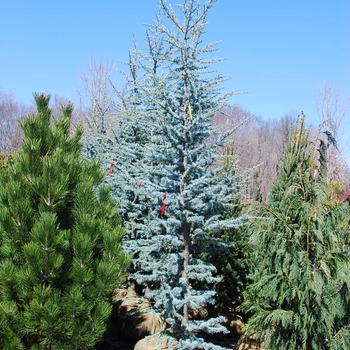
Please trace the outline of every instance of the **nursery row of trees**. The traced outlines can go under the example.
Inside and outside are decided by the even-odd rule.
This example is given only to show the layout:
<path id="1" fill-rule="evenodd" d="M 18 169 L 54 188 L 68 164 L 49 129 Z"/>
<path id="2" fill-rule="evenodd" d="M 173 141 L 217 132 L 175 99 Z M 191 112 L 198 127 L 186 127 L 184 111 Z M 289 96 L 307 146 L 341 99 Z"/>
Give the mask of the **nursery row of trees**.
<path id="1" fill-rule="evenodd" d="M 8 133 L 2 132 L 1 145 L 4 155 L 0 162 L 0 346 L 6 349 L 89 349 L 102 339 L 111 309 L 109 301 L 114 289 L 125 283 L 134 283 L 153 303 L 153 307 L 167 325 L 164 334 L 177 342 L 178 350 L 223 349 L 209 341 L 205 334 L 225 333 L 222 316 L 229 307 L 247 315 L 246 336 L 256 333 L 267 349 L 343 349 L 349 347 L 349 212 L 346 189 L 347 171 L 342 159 L 331 161 L 339 152 L 337 145 L 338 117 L 327 114 L 318 128 L 307 128 L 305 113 L 271 123 L 250 115 L 241 108 L 230 106 L 228 102 L 233 93 L 222 94 L 221 83 L 227 78 L 213 75 L 211 66 L 218 60 L 207 58 L 216 46 L 202 44 L 208 13 L 217 1 L 184 0 L 183 4 L 173 8 L 163 0 L 159 0 L 159 12 L 153 24 L 147 27 L 145 53 L 134 46 L 130 53 L 124 88 L 117 91 L 107 76 L 85 81 L 90 103 L 83 119 L 79 114 L 75 120 L 85 120 L 85 129 L 74 124 L 73 105 L 67 102 L 58 113 L 49 108 L 50 95 L 35 94 L 36 111 L 20 121 L 23 138 L 21 146 L 8 144 L 17 130 L 12 118 L 3 119 Z M 211 304 L 216 305 L 214 314 L 203 320 L 191 320 L 191 311 Z"/>

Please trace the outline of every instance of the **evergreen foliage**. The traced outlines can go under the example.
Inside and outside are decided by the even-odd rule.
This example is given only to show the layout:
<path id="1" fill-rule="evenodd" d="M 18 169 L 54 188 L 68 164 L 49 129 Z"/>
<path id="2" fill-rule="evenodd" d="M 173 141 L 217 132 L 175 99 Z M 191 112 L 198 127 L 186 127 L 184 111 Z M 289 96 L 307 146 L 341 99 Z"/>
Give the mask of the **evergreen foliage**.
<path id="1" fill-rule="evenodd" d="M 243 302 L 243 295 L 248 283 L 249 260 L 252 253 L 249 241 L 249 232 L 246 225 L 239 228 L 225 230 L 222 237 L 224 242 L 233 242 L 220 249 L 213 250 L 208 253 L 203 253 L 199 255 L 203 260 L 209 262 L 215 266 L 216 270 L 216 274 L 219 280 L 216 284 L 215 309 L 222 314 L 226 314 L 229 312 L 236 312 L 236 308 Z M 229 217 L 237 217 L 241 216 L 243 211 L 241 205 L 237 205 L 226 215 Z"/>
<path id="2" fill-rule="evenodd" d="M 217 275 L 220 279 L 216 285 L 215 307 L 220 313 L 225 314 L 232 312 L 240 305 L 243 299 L 243 294 L 248 282 L 247 278 L 248 272 L 248 262 L 251 255 L 251 247 L 249 243 L 249 236 L 248 225 L 246 224 L 238 228 L 224 230 L 222 237 L 224 241 L 233 243 L 209 253 L 201 253 L 200 256 L 206 261 L 210 262 L 216 267 Z M 231 177 L 235 172 L 237 177 L 239 172 L 237 169 L 236 159 L 237 157 L 234 150 L 234 143 L 230 142 L 225 148 L 224 154 L 225 156 L 223 168 L 220 170 L 224 178 L 227 170 Z M 231 204 L 231 208 L 227 211 L 226 218 L 236 218 L 242 216 L 244 212 L 248 212 L 250 205 L 244 206 L 239 196 L 240 192 L 240 186 L 231 190 L 236 191 L 235 197 Z"/>
<path id="3" fill-rule="evenodd" d="M 115 201 L 111 198 L 109 189 L 101 184 L 104 177 L 97 162 L 88 162 L 81 157 L 81 127 L 70 136 L 72 104 L 62 107 L 62 116 L 52 121 L 49 105 L 50 95 L 36 94 L 37 113 L 26 118 L 21 124 L 24 134 L 22 147 L 2 169 L 0 176 L 0 348 L 5 349 L 90 349 L 102 338 L 111 309 L 109 299 L 111 292 L 125 280 L 130 259 L 122 250 L 121 244 L 125 233 L 120 223 Z"/>
<path id="4" fill-rule="evenodd" d="M 253 248 L 256 252 L 253 262 L 252 283 L 245 292 L 241 310 L 253 314 L 247 325 L 247 334 L 256 331 L 259 338 L 263 340 L 267 349 L 344 349 L 350 346 L 350 334 L 348 330 L 349 294 L 349 255 L 346 246 L 348 242 L 348 229 L 344 223 L 348 219 L 347 207 L 343 205 L 329 205 L 326 178 L 326 161 L 324 149 L 320 146 L 319 170 L 317 175 L 314 167 L 315 161 L 311 156 L 312 150 L 308 141 L 308 133 L 304 126 L 306 116 L 302 115 L 298 126 L 292 133 L 285 158 L 266 204 L 260 207 L 261 219 L 253 222 Z"/>
<path id="5" fill-rule="evenodd" d="M 211 0 L 202 5 L 196 0 L 186 0 L 175 9 L 160 0 L 158 16 L 154 24 L 148 26 L 146 38 L 147 53 L 141 52 L 136 45 L 130 56 L 126 87 L 120 96 L 120 123 L 113 139 L 103 138 L 103 133 L 89 139 L 86 148 L 87 156 L 94 156 L 98 153 L 106 167 L 113 163 L 113 169 L 108 177 L 115 197 L 120 201 L 120 208 L 127 230 L 125 249 L 133 253 L 133 271 L 131 278 L 144 288 L 148 296 L 155 301 L 154 307 L 161 313 L 169 326 L 168 331 L 179 340 L 178 349 L 219 349 L 220 347 L 205 342 L 199 334 L 225 332 L 225 328 L 221 326 L 222 317 L 205 320 L 191 320 L 191 311 L 214 302 L 214 286 L 219 280 L 216 270 L 212 263 L 201 259 L 200 253 L 211 253 L 221 245 L 219 238 L 224 230 L 238 228 L 244 220 L 243 216 L 236 217 L 227 216 L 228 209 L 232 207 L 239 193 L 240 178 L 234 167 L 223 170 L 217 165 L 224 163 L 222 147 L 230 131 L 221 135 L 212 124 L 213 118 L 225 105 L 230 94 L 221 95 L 220 84 L 227 78 L 213 75 L 211 66 L 218 60 L 203 57 L 215 51 L 215 44 L 201 45 L 206 23 L 207 13 L 217 1 Z M 216 141 L 209 142 L 214 136 Z"/>

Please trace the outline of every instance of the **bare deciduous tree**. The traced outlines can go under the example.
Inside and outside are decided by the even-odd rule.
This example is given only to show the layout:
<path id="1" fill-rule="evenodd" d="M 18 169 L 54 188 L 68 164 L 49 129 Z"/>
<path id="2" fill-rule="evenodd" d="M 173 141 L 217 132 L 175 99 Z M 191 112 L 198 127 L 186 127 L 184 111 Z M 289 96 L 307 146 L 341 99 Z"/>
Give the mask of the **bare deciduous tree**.
<path id="1" fill-rule="evenodd" d="M 80 102 L 80 121 L 86 125 L 87 129 L 96 130 L 99 126 L 104 125 L 109 122 L 109 118 L 114 115 L 115 116 L 117 109 L 114 99 L 115 89 L 113 85 L 113 76 L 115 71 L 115 67 L 114 63 L 106 59 L 102 60 L 93 59 L 87 67 L 81 78 L 83 87 L 82 91 L 78 91 Z"/>
<path id="2" fill-rule="evenodd" d="M 0 150 L 5 157 L 12 151 L 16 151 L 20 146 L 22 138 L 22 133 L 18 123 L 21 118 L 25 115 L 26 111 L 26 107 L 22 104 L 15 100 L 14 96 L 10 93 L 7 93 L 3 91 L 0 91 Z"/>
<path id="3" fill-rule="evenodd" d="M 254 191 L 263 191 L 263 196 L 267 196 L 270 188 L 277 176 L 278 168 L 282 161 L 286 150 L 287 141 L 292 127 L 296 120 L 296 116 L 290 115 L 286 115 L 278 120 L 264 120 L 257 116 L 252 115 L 239 106 L 230 106 L 215 117 L 215 124 L 219 125 L 223 125 L 228 128 L 233 128 L 239 126 L 236 131 L 232 134 L 231 141 L 234 146 L 235 153 L 237 154 L 237 163 L 240 170 L 244 172 L 251 172 L 250 180 L 246 185 L 245 194 L 247 199 L 254 198 Z"/>
<path id="4" fill-rule="evenodd" d="M 315 98 L 315 104 L 321 122 L 320 127 L 320 138 L 329 146 L 327 151 L 328 181 L 335 182 L 340 181 L 345 187 L 349 187 L 349 165 L 346 159 L 345 152 L 349 139 L 345 141 L 344 134 L 344 124 L 349 117 L 350 97 L 344 98 L 341 93 L 341 90 L 335 90 L 332 84 L 327 81 L 319 90 Z"/>

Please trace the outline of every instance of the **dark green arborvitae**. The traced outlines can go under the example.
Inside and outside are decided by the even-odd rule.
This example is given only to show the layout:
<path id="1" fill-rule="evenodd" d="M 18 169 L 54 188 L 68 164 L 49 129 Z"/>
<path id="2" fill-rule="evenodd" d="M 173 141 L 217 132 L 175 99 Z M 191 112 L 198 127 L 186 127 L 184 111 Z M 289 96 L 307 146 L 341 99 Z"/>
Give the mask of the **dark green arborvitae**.
<path id="1" fill-rule="evenodd" d="M 292 134 L 284 160 L 266 205 L 262 205 L 260 213 L 263 217 L 255 223 L 253 240 L 256 253 L 252 275 L 253 281 L 244 294 L 245 301 L 240 309 L 253 314 L 247 325 L 247 333 L 256 331 L 259 338 L 263 340 L 267 349 L 345 349 L 350 347 L 348 327 L 349 273 L 349 257 L 345 250 L 346 235 L 344 231 L 345 209 L 342 204 L 332 206 L 328 205 L 324 169 L 316 169 L 312 160 L 308 134 L 304 127 L 305 118 L 302 114 L 298 127 Z M 322 149 L 320 149 L 321 156 L 318 168 L 325 165 Z"/>
<path id="2" fill-rule="evenodd" d="M 114 288 L 124 280 L 129 258 L 120 250 L 124 232 L 120 225 L 115 202 L 111 199 L 108 188 L 100 185 L 104 176 L 99 169 L 99 164 L 82 159 L 80 139 L 82 131 L 79 127 L 74 134 L 70 135 L 72 104 L 62 108 L 62 117 L 51 121 L 50 96 L 36 95 L 37 113 L 26 118 L 21 125 L 24 135 L 22 148 L 0 172 L 0 349 L 89 349 L 102 338 L 111 309 L 109 297 Z"/>

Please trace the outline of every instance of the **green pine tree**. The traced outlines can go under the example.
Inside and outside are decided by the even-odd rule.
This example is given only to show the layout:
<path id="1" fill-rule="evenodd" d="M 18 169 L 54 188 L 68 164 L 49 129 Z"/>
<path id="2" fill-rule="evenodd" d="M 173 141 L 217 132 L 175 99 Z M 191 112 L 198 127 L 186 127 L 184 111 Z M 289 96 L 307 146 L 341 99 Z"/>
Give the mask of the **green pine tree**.
<path id="1" fill-rule="evenodd" d="M 263 340 L 267 349 L 303 349 L 307 350 L 328 349 L 345 349 L 350 347 L 348 324 L 349 276 L 347 272 L 349 268 L 349 257 L 346 251 L 347 234 L 342 223 L 347 218 L 344 206 L 327 206 L 327 187 L 325 181 L 325 165 L 324 150 L 320 149 L 318 173 L 313 159 L 307 131 L 304 126 L 306 116 L 302 115 L 298 126 L 292 133 L 285 158 L 266 204 L 262 204 L 260 211 L 261 219 L 253 223 L 253 237 L 255 256 L 253 262 L 252 283 L 244 293 L 244 302 L 240 309 L 253 314 L 247 325 L 247 334 L 256 331 L 259 338 Z"/>
<path id="2" fill-rule="evenodd" d="M 22 147 L 0 174 L 0 349 L 89 349 L 102 338 L 111 309 L 109 298 L 114 288 L 120 285 L 126 277 L 126 271 L 130 259 L 122 250 L 121 244 L 124 234 L 117 211 L 116 203 L 112 200 L 109 189 L 101 184 L 104 178 L 97 162 L 88 162 L 81 157 L 81 127 L 71 134 L 72 103 L 62 108 L 62 117 L 52 120 L 49 104 L 50 95 L 36 94 L 37 113 L 26 118 L 21 124 L 24 134 Z"/>

